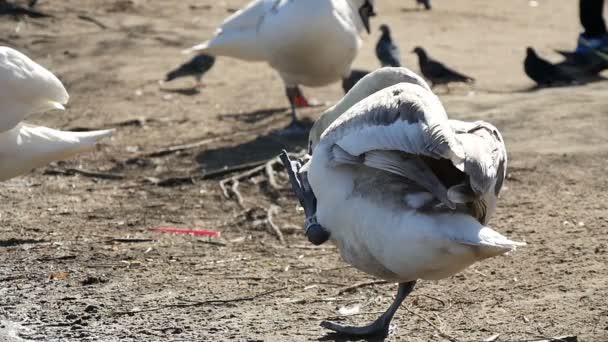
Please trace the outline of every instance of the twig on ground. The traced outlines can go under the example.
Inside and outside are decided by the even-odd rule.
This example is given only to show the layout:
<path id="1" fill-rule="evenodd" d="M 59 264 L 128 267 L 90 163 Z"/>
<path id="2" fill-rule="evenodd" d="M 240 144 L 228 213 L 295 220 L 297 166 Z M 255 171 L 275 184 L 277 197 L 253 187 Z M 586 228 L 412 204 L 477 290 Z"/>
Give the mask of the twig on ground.
<path id="1" fill-rule="evenodd" d="M 265 172 L 271 187 L 276 190 L 283 188 L 279 185 L 274 176 L 274 166 L 278 163 L 280 163 L 280 157 L 274 157 L 268 160 L 249 164 L 253 167 L 245 171 L 220 180 L 219 184 L 225 198 L 229 199 L 230 196 L 227 185 L 232 182 L 231 190 L 235 189 L 234 183 L 238 186 L 238 182 L 244 179 L 249 178 L 263 171 Z M 242 196 L 237 192 L 233 192 L 240 206 L 244 208 L 242 204 Z M 306 152 L 304 150 L 302 153 L 296 154 L 289 154 L 291 157 L 300 158 L 304 156 Z M 242 169 L 239 165 L 233 168 Z"/>
<path id="2" fill-rule="evenodd" d="M 236 196 L 237 202 L 241 208 L 245 208 L 244 204 L 244 200 L 241 194 L 238 189 L 239 181 L 235 179 L 232 182 L 231 190 L 234 195 Z"/>
<path id="3" fill-rule="evenodd" d="M 404 305 L 400 306 L 402 307 L 411 314 L 423 320 L 432 327 L 438 332 L 440 336 L 452 342 L 458 342 L 458 340 L 444 332 L 442 328 L 436 325 L 428 319 L 420 314 L 413 311 L 411 309 Z"/>
<path id="4" fill-rule="evenodd" d="M 131 157 L 128 161 L 132 160 L 136 160 L 142 158 L 161 157 L 166 155 L 200 147 L 213 143 L 232 139 L 233 138 L 250 134 L 252 133 L 249 131 L 243 131 L 232 134 L 208 137 L 198 141 L 186 144 L 170 146 L 170 147 L 160 149 L 153 151 L 141 153 L 135 156 Z"/>
<path id="5" fill-rule="evenodd" d="M 271 205 L 266 211 L 267 217 L 268 226 L 270 227 L 272 231 L 277 237 L 282 245 L 285 245 L 285 240 L 280 228 L 273 221 L 273 217 L 278 211 L 279 207 L 275 205 Z"/>
<path id="6" fill-rule="evenodd" d="M 532 340 L 528 340 L 526 341 L 533 342 L 577 342 L 579 338 L 575 335 L 564 335 L 566 336 L 548 337 L 542 336 L 541 339 Z"/>
<path id="7" fill-rule="evenodd" d="M 265 161 L 256 161 L 254 162 L 250 162 L 222 168 L 203 173 L 201 179 L 208 179 L 217 177 L 236 172 L 253 168 L 265 163 Z"/>
<path id="8" fill-rule="evenodd" d="M 153 239 L 137 238 L 114 238 L 108 241 L 109 242 L 128 243 L 139 243 L 152 242 L 157 241 Z"/>
<path id="9" fill-rule="evenodd" d="M 376 280 L 372 281 L 362 282 L 339 289 L 336 295 L 340 295 L 347 292 L 352 291 L 352 290 L 364 287 L 369 286 L 380 284 L 384 284 L 388 283 L 387 281 L 383 280 Z"/>
<path id="10" fill-rule="evenodd" d="M 78 18 L 84 21 L 87 21 L 92 23 L 98 26 L 99 28 L 104 29 L 104 30 L 108 28 L 107 26 L 98 20 L 90 16 L 86 15 L 78 15 Z"/>
<path id="11" fill-rule="evenodd" d="M 85 170 L 81 169 L 74 168 L 58 169 L 53 169 L 49 168 L 44 171 L 44 175 L 59 175 L 72 176 L 78 174 L 90 178 L 95 178 L 113 180 L 120 180 L 124 179 L 124 176 L 119 174 Z"/>
<path id="12" fill-rule="evenodd" d="M 229 299 L 213 299 L 201 301 L 190 301 L 187 303 L 181 303 L 164 305 L 156 307 L 145 309 L 129 311 L 122 311 L 114 312 L 113 315 L 118 316 L 135 314 L 140 313 L 157 311 L 170 308 L 193 307 L 214 304 L 222 304 L 247 301 L 252 301 L 261 297 L 276 293 L 288 289 L 288 286 L 283 287 L 263 292 L 249 296 Z"/>
<path id="13" fill-rule="evenodd" d="M 441 303 L 443 307 L 446 307 L 447 305 L 445 301 L 439 298 L 425 294 L 417 294 L 412 296 L 422 296 L 427 298 L 432 299 Z"/>
<path id="14" fill-rule="evenodd" d="M 281 188 L 278 184 L 275 177 L 274 176 L 274 170 L 273 168 L 274 164 L 274 160 L 272 160 L 265 163 L 265 170 L 268 180 L 269 185 L 274 189 L 276 190 L 280 190 Z"/>

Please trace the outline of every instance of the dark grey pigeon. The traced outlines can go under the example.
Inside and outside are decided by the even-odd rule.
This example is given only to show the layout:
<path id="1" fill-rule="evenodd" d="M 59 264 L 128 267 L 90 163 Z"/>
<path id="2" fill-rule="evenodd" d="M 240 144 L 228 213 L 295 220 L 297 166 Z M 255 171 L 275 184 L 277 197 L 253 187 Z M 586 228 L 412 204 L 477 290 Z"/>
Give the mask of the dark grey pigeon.
<path id="1" fill-rule="evenodd" d="M 528 47 L 526 50 L 526 57 L 524 61 L 524 70 L 527 76 L 536 82 L 540 86 L 548 86 L 570 84 L 575 81 L 571 76 L 558 67 L 538 56 L 532 47 Z"/>
<path id="2" fill-rule="evenodd" d="M 51 17 L 53 16 L 30 8 L 26 8 L 22 6 L 16 4 L 7 0 L 0 0 L 0 15 L 11 15 L 16 17 L 23 16 L 28 16 L 32 18 L 42 18 Z"/>
<path id="3" fill-rule="evenodd" d="M 422 5 L 427 10 L 431 10 L 431 0 L 416 0 L 417 4 L 418 5 Z"/>
<path id="4" fill-rule="evenodd" d="M 199 85 L 201 84 L 201 80 L 203 75 L 212 68 L 215 62 L 215 57 L 210 55 L 201 54 L 196 56 L 191 60 L 183 64 L 176 69 L 168 73 L 166 77 L 165 81 L 168 82 L 181 77 L 192 76 L 194 77 Z"/>
<path id="5" fill-rule="evenodd" d="M 343 78 L 342 81 L 342 87 L 343 89 L 345 94 L 361 79 L 365 76 L 371 72 L 369 71 L 357 69 L 353 69 L 348 77 Z"/>
<path id="6" fill-rule="evenodd" d="M 419 63 L 421 72 L 425 78 L 431 82 L 431 87 L 442 84 L 446 84 L 454 82 L 471 83 L 475 82 L 473 78 L 460 73 L 429 57 L 424 49 L 420 47 L 417 47 L 412 51 L 418 55 Z"/>
<path id="7" fill-rule="evenodd" d="M 380 62 L 382 67 L 401 67 L 401 61 L 400 52 L 398 46 L 394 43 L 392 39 L 390 30 L 387 25 L 383 24 L 379 28 L 382 33 L 376 45 L 375 51 L 377 57 Z"/>

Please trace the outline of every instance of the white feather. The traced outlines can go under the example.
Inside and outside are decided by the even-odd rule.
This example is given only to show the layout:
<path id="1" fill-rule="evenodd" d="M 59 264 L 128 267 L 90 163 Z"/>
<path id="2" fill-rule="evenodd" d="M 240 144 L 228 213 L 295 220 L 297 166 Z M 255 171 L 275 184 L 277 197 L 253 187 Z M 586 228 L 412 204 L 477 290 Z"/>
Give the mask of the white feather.
<path id="1" fill-rule="evenodd" d="M 106 130 L 87 132 L 64 132 L 41 126 L 32 125 L 21 122 L 27 115 L 39 111 L 44 111 L 54 109 L 63 109 L 69 98 L 68 93 L 58 79 L 52 73 L 36 63 L 26 56 L 13 49 L 5 47 L 0 47 L 0 182 L 30 171 L 34 168 L 42 166 L 52 161 L 71 157 L 78 153 L 92 149 L 99 140 L 112 135 L 113 130 Z"/>

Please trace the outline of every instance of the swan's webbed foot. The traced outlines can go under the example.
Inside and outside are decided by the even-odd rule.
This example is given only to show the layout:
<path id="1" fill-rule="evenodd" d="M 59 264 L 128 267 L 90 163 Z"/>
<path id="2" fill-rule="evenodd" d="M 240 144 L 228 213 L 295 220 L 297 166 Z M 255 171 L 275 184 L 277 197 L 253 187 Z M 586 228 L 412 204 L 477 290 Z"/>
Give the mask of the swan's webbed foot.
<path id="1" fill-rule="evenodd" d="M 310 242 L 316 245 L 320 245 L 328 240 L 330 236 L 329 232 L 317 222 L 316 215 L 316 208 L 317 200 L 307 179 L 307 172 L 300 172 L 301 164 L 299 161 L 291 161 L 286 151 L 282 151 L 280 158 L 286 169 L 294 192 L 300 203 L 304 209 L 306 218 L 305 225 L 305 233 Z"/>
<path id="2" fill-rule="evenodd" d="M 333 322 L 325 321 L 321 322 L 321 326 L 327 329 L 332 330 L 341 335 L 356 336 L 362 337 L 363 336 L 375 336 L 384 337 L 388 335 L 390 328 L 390 323 L 395 313 L 403 301 L 414 288 L 416 281 L 412 281 L 405 283 L 400 283 L 396 298 L 386 312 L 382 314 L 379 318 L 372 323 L 368 325 L 360 327 L 341 325 Z"/>

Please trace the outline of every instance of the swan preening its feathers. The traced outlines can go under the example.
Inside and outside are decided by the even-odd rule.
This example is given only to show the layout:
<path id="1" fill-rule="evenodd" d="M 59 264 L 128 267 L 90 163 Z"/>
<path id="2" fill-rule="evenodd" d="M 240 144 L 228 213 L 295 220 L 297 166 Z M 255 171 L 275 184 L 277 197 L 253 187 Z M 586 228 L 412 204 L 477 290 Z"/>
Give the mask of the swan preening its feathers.
<path id="1" fill-rule="evenodd" d="M 63 109 L 69 100 L 69 96 L 65 88 L 56 76 L 23 54 L 13 49 L 6 47 L 0 47 L 0 181 L 7 180 L 53 161 L 70 157 L 78 153 L 92 149 L 99 140 L 112 134 L 113 130 L 106 130 L 86 132 L 66 132 L 21 122 L 30 114 L 56 109 Z"/>
<path id="2" fill-rule="evenodd" d="M 347 327 L 329 322 L 322 323 L 325 327 L 341 333 L 365 335 L 387 332 L 390 320 L 401 302 L 413 288 L 417 279 L 442 279 L 461 271 L 475 262 L 509 252 L 524 243 L 512 241 L 486 226 L 496 207 L 497 198 L 506 175 L 507 155 L 502 137 L 494 126 L 483 121 L 471 122 L 449 120 L 441 103 L 423 79 L 405 68 L 383 68 L 366 76 L 347 93 L 341 101 L 325 112 L 313 127 L 310 136 L 311 159 L 302 169 L 316 200 L 316 208 L 306 210 L 307 214 L 316 210 L 316 215 L 307 218 L 307 222 L 315 222 L 329 232 L 328 236 L 336 243 L 344 259 L 358 269 L 386 280 L 400 283 L 400 290 L 394 305 L 374 323 L 365 327 Z"/>
<path id="3" fill-rule="evenodd" d="M 298 88 L 299 85 L 312 86 L 324 86 L 349 75 L 352 62 L 355 58 L 362 43 L 358 33 L 365 29 L 369 32 L 369 18 L 375 14 L 373 10 L 373 0 L 254 0 L 244 8 L 227 18 L 211 40 L 190 48 L 186 52 L 200 51 L 211 55 L 232 57 L 244 60 L 266 62 L 279 72 L 285 84 L 291 105 L 294 122 L 297 120 L 295 107 L 298 102 L 306 102 Z"/>

